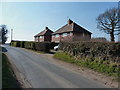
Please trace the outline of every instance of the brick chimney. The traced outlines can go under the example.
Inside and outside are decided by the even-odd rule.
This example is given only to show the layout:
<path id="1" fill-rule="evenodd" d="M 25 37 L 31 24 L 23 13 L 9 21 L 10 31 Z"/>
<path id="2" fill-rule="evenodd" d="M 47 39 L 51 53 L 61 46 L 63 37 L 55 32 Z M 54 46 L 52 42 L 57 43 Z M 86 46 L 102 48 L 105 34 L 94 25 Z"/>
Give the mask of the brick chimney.
<path id="1" fill-rule="evenodd" d="M 49 27 L 45 27 L 46 31 L 48 28 Z"/>
<path id="2" fill-rule="evenodd" d="M 69 19 L 67 22 L 69 26 L 72 22 L 73 24 L 73 21 Z"/>

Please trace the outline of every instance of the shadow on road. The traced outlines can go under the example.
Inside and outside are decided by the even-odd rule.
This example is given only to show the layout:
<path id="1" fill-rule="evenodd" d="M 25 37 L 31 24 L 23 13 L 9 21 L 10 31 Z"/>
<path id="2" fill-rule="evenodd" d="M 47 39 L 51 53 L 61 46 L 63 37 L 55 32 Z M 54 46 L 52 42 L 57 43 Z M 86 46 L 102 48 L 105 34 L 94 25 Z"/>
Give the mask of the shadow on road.
<path id="1" fill-rule="evenodd" d="M 49 54 L 55 54 L 55 52 L 51 52 L 53 51 L 49 52 Z"/>
<path id="2" fill-rule="evenodd" d="M 52 54 L 54 54 L 58 51 L 52 50 L 51 50 L 47 53 Z"/>

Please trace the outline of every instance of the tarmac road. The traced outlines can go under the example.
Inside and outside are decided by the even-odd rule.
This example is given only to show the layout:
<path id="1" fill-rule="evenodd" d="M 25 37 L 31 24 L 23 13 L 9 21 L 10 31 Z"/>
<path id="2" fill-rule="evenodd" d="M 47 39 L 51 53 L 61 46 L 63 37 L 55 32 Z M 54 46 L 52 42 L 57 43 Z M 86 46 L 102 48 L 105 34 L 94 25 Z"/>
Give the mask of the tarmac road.
<path id="1" fill-rule="evenodd" d="M 4 45 L 4 46 L 7 50 L 6 51 L 8 52 L 6 52 L 10 59 L 10 60 L 16 67 L 19 71 L 19 74 L 22 78 L 23 79 L 29 83 L 30 87 L 35 88 L 106 88 L 102 83 L 89 79 L 81 75 L 81 74 L 71 70 L 69 68 L 65 68 L 57 64 L 51 62 L 46 58 L 44 58 L 32 53 L 31 51 L 27 51 L 23 49 L 9 46 L 8 45 Z"/>

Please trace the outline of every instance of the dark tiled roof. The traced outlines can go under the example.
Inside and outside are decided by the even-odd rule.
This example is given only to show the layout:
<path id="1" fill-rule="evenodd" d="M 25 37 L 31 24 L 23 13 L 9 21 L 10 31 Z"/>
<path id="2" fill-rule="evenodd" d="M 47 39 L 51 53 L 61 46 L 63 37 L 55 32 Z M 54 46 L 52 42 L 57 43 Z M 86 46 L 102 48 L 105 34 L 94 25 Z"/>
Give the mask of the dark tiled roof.
<path id="1" fill-rule="evenodd" d="M 70 24 L 69 27 L 67 23 L 66 25 L 65 25 L 53 33 L 54 34 L 62 33 L 66 32 L 70 32 L 73 31 L 73 24 Z"/>
<path id="2" fill-rule="evenodd" d="M 52 31 L 47 27 L 46 26 L 45 30 L 44 30 L 33 37 L 41 36 L 45 35 L 48 30 L 52 33 L 54 32 Z"/>
<path id="3" fill-rule="evenodd" d="M 81 32 L 84 33 L 82 32 L 87 33 L 92 34 L 92 33 L 88 31 L 74 22 L 73 22 L 69 24 L 67 24 L 65 25 L 53 33 L 54 34 L 58 34 L 68 32 Z"/>

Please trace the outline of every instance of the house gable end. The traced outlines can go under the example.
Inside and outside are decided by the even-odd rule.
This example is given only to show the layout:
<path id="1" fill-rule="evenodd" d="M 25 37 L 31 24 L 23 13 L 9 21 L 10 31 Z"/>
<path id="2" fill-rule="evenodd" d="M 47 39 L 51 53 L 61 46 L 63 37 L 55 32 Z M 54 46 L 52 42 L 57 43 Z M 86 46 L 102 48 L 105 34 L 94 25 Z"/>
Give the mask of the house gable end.
<path id="1" fill-rule="evenodd" d="M 52 31 L 48 29 L 44 35 L 46 36 L 47 35 L 52 35 L 53 31 Z"/>
<path id="2" fill-rule="evenodd" d="M 75 23 L 74 22 L 73 28 L 73 32 L 78 32 L 85 33 L 92 34 L 92 33 L 82 27 Z"/>

